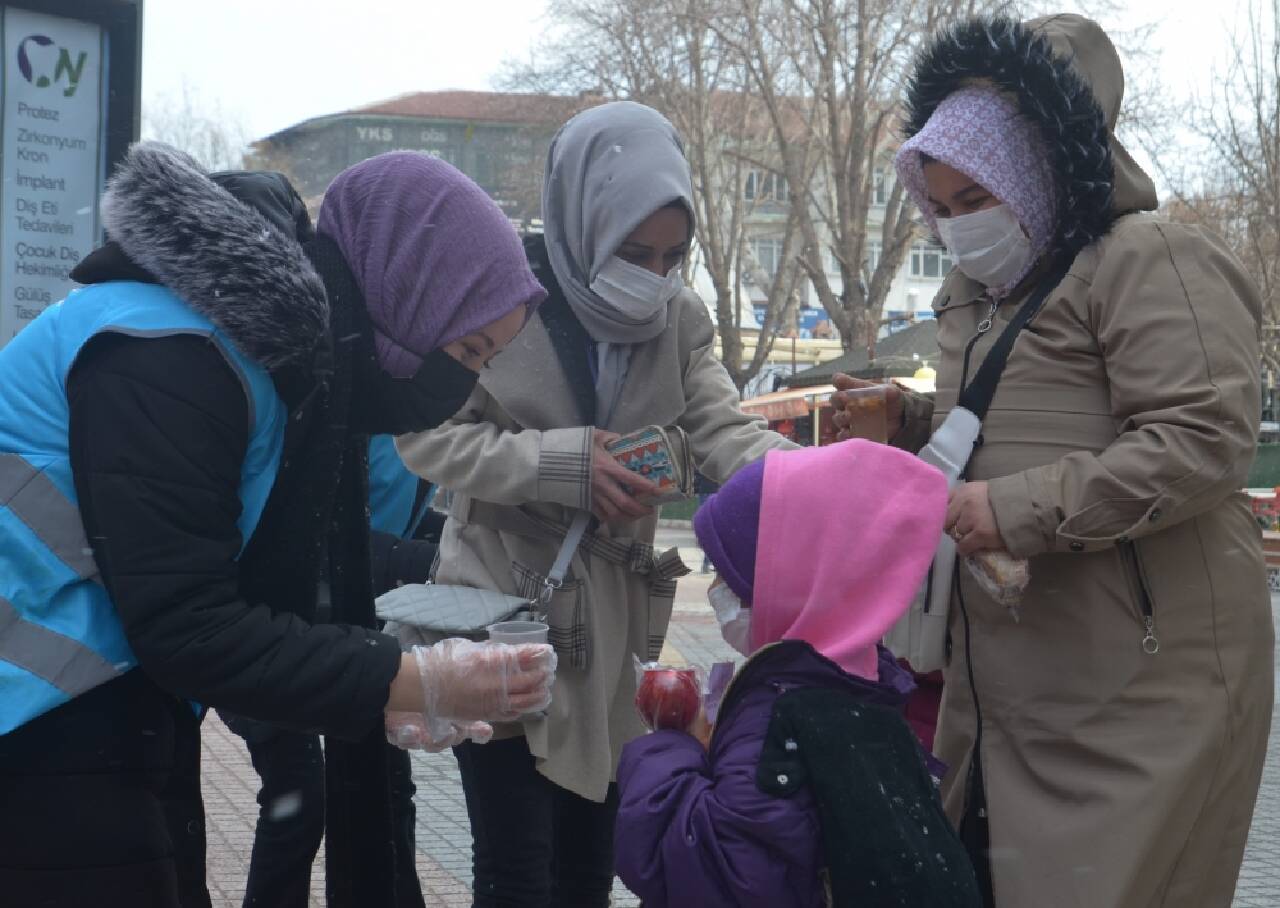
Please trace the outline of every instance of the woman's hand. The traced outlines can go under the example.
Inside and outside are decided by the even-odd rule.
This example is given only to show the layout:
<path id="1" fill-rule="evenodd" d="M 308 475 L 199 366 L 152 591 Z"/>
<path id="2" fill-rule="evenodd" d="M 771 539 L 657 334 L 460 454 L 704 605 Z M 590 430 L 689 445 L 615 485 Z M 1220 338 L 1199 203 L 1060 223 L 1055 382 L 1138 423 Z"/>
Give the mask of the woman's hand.
<path id="1" fill-rule="evenodd" d="M 1007 548 L 999 529 L 989 498 L 988 484 L 984 482 L 968 482 L 958 486 L 951 494 L 945 525 L 947 532 L 957 541 L 957 550 L 961 556 L 983 551 L 1003 551 Z"/>
<path id="2" fill-rule="evenodd" d="M 593 436 L 592 489 L 592 512 L 604 522 L 625 518 L 634 520 L 646 517 L 653 513 L 652 507 L 646 505 L 637 499 L 647 496 L 656 496 L 659 490 L 655 484 L 620 465 L 605 447 L 621 438 L 615 433 L 596 429 Z"/>
<path id="3" fill-rule="evenodd" d="M 422 713 L 429 723 L 435 720 L 454 720 L 460 722 L 510 721 L 525 713 L 543 710 L 549 705 L 557 661 L 553 649 L 545 644 L 514 645 L 475 642 L 453 638 L 428 646 L 416 646 L 402 657 L 401 668 L 391 686 L 391 695 L 385 708 L 389 712 Z"/>
<path id="4" fill-rule="evenodd" d="M 837 391 L 832 397 L 833 421 L 838 430 L 838 440 L 843 441 L 852 438 L 872 437 L 870 430 L 877 427 L 860 427 L 856 419 L 866 411 L 848 407 L 850 398 L 847 392 L 856 389 L 876 387 L 878 383 L 857 379 L 838 372 L 832 379 Z M 889 440 L 899 432 L 903 422 L 904 398 L 902 389 L 895 383 L 884 384 L 886 409 L 885 418 Z"/>
<path id="5" fill-rule="evenodd" d="M 430 724 L 423 714 L 399 712 L 387 712 L 384 716 L 384 726 L 388 743 L 405 750 L 420 750 L 436 754 L 470 740 L 480 744 L 487 743 L 493 736 L 493 726 L 483 722 L 471 722 L 457 723 L 446 720 L 436 720 Z"/>

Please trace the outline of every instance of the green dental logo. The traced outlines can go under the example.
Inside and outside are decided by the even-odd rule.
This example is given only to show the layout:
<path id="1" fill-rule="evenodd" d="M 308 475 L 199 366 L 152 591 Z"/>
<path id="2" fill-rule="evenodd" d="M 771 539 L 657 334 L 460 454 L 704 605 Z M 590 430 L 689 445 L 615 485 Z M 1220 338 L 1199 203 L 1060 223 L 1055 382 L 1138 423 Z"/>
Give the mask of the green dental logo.
<path id="1" fill-rule="evenodd" d="M 39 88 L 56 87 L 65 82 L 62 92 L 65 97 L 72 97 L 78 88 L 88 57 L 88 51 L 80 51 L 73 61 L 73 51 L 63 47 L 57 47 L 57 56 L 52 76 L 44 73 L 37 74 L 28 55 L 28 45 L 39 47 L 54 47 L 53 39 L 45 35 L 34 34 L 26 37 L 18 44 L 17 61 L 19 70 L 24 79 Z"/>

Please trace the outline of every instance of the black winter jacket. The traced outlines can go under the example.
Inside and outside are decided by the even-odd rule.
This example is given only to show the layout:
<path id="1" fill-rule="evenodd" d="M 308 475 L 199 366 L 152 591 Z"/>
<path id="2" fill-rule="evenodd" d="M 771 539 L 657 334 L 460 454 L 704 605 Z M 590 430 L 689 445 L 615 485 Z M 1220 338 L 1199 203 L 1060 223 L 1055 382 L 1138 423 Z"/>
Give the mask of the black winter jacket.
<path id="1" fill-rule="evenodd" d="M 106 336 L 88 343 L 68 377 L 72 468 L 84 522 L 99 568 L 143 670 L 170 693 L 288 728 L 326 732 L 326 878 L 330 908 L 390 908 L 396 901 L 397 836 L 389 806 L 389 748 L 382 730 L 382 711 L 402 656 L 396 640 L 376 632 L 371 577 L 367 452 L 370 434 L 392 430 L 375 424 L 385 378 L 378 370 L 365 302 L 340 251 L 329 237 L 312 235 L 304 205 L 280 174 L 204 174 L 192 160 L 162 145 L 135 146 L 114 174 L 103 207 L 110 242 L 89 256 L 72 275 L 83 283 L 130 279 L 162 283 L 216 323 L 244 354 L 266 367 L 288 412 L 282 462 L 262 517 L 244 549 L 237 528 L 239 474 L 249 426 L 246 394 L 217 349 L 194 337 L 140 338 Z M 322 570 L 328 578 L 334 625 L 313 624 Z"/>
<path id="2" fill-rule="evenodd" d="M 117 177 L 117 221 L 129 224 L 126 255 L 112 243 L 82 263 L 75 276 L 86 284 L 118 279 L 152 279 L 152 271 L 181 274 L 163 281 L 226 330 L 245 353 L 272 360 L 272 375 L 290 413 L 285 455 L 266 510 L 244 554 L 238 529 L 240 469 L 248 444 L 249 406 L 239 380 L 215 346 L 195 336 L 147 338 L 102 334 L 85 347 L 68 378 L 71 460 L 84 524 L 103 577 L 143 670 L 174 694 L 265 721 L 355 739 L 379 728 L 390 682 L 400 665 L 398 643 L 364 626 L 312 625 L 322 544 L 330 525 L 342 463 L 340 447 L 354 450 L 366 440 L 345 444 L 346 418 L 323 405 L 334 393 L 332 356 L 314 330 L 313 295 L 299 294 L 296 273 L 316 274 L 296 242 L 273 231 L 271 256 L 218 240 L 213 230 L 261 233 L 262 218 L 209 183 L 183 188 L 200 194 L 199 205 L 174 197 L 158 162 L 134 154 Z M 231 186 L 279 228 L 307 224 L 291 189 L 264 178 Z M 206 240 L 181 249 L 148 239 L 162 231 Z M 249 290 L 245 295 L 225 291 L 235 273 Z M 369 574 L 366 523 L 363 565 L 335 565 Z M 333 467 L 325 476 L 307 468 L 316 462 Z M 371 615 L 334 615 L 372 625 Z"/>

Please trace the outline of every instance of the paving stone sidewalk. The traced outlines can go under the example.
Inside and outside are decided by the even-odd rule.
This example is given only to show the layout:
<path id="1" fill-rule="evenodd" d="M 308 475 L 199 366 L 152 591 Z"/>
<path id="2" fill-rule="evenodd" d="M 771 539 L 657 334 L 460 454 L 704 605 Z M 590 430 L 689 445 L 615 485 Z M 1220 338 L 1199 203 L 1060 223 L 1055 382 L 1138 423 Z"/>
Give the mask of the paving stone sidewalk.
<path id="1" fill-rule="evenodd" d="M 1267 759 L 1244 860 L 1237 886 L 1233 908 L 1275 908 L 1280 905 L 1280 649 L 1277 653 L 1277 681 L 1276 704 L 1273 714 Z M 1280 627 L 1280 599 L 1273 592 L 1272 599 L 1273 618 Z"/>
<path id="2" fill-rule="evenodd" d="M 203 735 L 203 773 L 209 844 L 209 884 L 214 908 L 240 908 L 257 814 L 257 781 L 242 743 L 212 715 L 206 720 Z M 448 753 L 438 755 L 414 754 L 414 776 L 418 791 L 417 868 L 428 907 L 463 908 L 470 905 L 470 834 L 455 760 Z M 1280 709 L 1273 724 L 1269 756 L 1244 865 L 1233 908 L 1275 908 L 1280 905 Z M 737 656 L 722 641 L 705 597 L 710 578 L 697 573 L 703 558 L 689 533 L 665 528 L 660 533 L 660 544 L 680 546 L 683 558 L 696 572 L 681 582 L 664 660 L 703 666 Z M 313 873 L 311 905 L 323 907 L 323 850 Z M 614 889 L 615 906 L 636 906 L 639 902 L 619 884 Z M 1273 608 L 1280 612 L 1280 602 L 1273 602 Z"/>

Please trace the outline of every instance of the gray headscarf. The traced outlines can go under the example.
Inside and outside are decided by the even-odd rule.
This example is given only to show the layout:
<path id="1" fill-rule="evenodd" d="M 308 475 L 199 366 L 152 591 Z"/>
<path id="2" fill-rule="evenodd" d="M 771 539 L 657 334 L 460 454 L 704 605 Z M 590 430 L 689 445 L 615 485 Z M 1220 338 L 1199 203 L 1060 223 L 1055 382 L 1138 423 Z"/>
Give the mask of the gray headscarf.
<path id="1" fill-rule="evenodd" d="M 642 322 L 623 314 L 589 289 L 602 267 L 631 232 L 656 211 L 674 202 L 683 203 L 692 220 L 694 211 L 690 170 L 678 133 L 668 120 L 652 108 L 633 102 L 614 102 L 583 111 L 564 125 L 550 144 L 542 202 L 546 245 L 552 270 L 569 304 L 593 340 L 599 343 L 598 422 L 605 425 L 620 393 L 632 345 L 647 341 L 662 333 L 668 316 L 664 308 Z"/>

